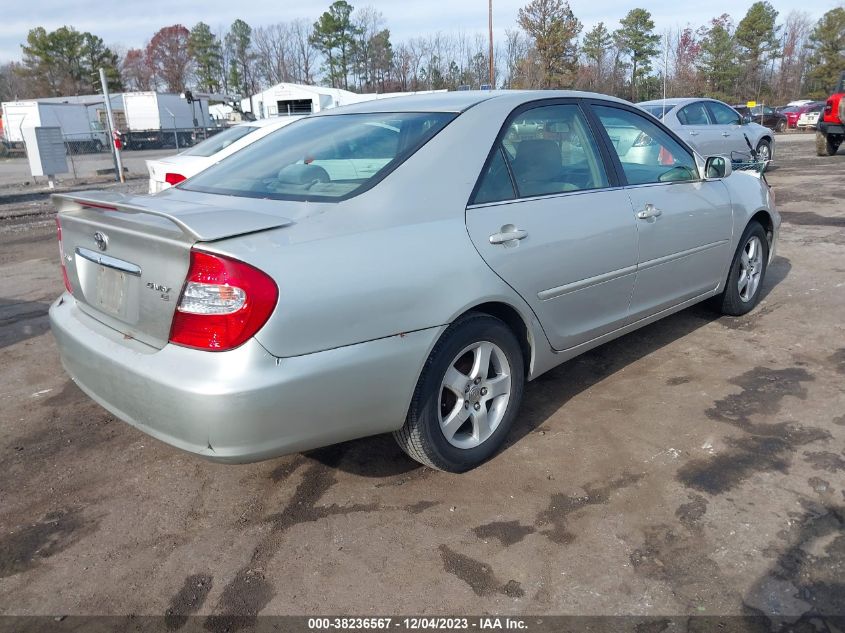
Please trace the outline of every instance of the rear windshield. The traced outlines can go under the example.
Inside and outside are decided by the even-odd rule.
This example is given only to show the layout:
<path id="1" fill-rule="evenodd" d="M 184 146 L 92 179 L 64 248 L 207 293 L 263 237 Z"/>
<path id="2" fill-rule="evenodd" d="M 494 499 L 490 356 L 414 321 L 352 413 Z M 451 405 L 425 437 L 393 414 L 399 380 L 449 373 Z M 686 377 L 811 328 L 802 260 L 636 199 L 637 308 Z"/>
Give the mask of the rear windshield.
<path id="1" fill-rule="evenodd" d="M 345 199 L 369 188 L 404 161 L 457 116 L 452 113 L 369 113 L 312 117 L 270 134 L 197 175 L 180 187 L 187 190 L 236 196 L 290 200 L 328 201 Z"/>
<path id="2" fill-rule="evenodd" d="M 657 105 L 640 105 L 639 107 L 658 119 L 662 119 L 665 113 L 669 112 L 676 106 L 668 104 L 665 105 L 659 104 Z"/>
<path id="3" fill-rule="evenodd" d="M 208 157 L 224 149 L 236 141 L 257 130 L 258 126 L 238 125 L 222 131 L 196 145 L 182 153 L 182 155 Z"/>

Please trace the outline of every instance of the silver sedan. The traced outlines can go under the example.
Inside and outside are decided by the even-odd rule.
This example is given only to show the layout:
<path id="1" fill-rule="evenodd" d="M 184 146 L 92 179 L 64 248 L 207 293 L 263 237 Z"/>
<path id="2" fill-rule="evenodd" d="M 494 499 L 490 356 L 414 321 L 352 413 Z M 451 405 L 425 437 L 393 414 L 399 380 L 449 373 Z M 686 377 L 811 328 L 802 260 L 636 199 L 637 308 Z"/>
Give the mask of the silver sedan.
<path id="1" fill-rule="evenodd" d="M 411 457 L 440 470 L 466 471 L 493 455 L 517 420 L 525 383 L 578 354 L 708 298 L 722 314 L 743 315 L 756 305 L 781 223 L 765 178 L 732 170 L 725 157 L 702 158 L 671 130 L 629 103 L 592 93 L 551 92 L 461 92 L 379 100 L 316 115 L 265 137 L 179 185 L 153 197 L 96 192 L 55 195 L 65 293 L 51 306 L 50 319 L 64 365 L 79 387 L 116 416 L 167 443 L 211 459 L 230 462 L 252 461 L 389 431 Z"/>
<path id="2" fill-rule="evenodd" d="M 735 162 L 749 161 L 752 148 L 756 153 L 760 161 L 769 161 L 773 159 L 775 146 L 774 135 L 770 129 L 741 116 L 735 109 L 718 100 L 702 98 L 675 98 L 671 99 L 640 102 L 638 106 L 655 116 L 703 155 L 722 155 L 731 157 Z"/>

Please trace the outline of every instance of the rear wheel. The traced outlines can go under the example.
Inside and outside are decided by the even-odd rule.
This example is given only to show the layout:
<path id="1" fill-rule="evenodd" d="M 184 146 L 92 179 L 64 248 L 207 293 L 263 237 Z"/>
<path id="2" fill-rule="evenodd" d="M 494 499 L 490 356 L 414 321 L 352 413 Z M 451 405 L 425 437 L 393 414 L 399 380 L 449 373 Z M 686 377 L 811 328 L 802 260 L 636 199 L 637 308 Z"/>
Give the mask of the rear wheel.
<path id="1" fill-rule="evenodd" d="M 504 440 L 519 408 L 524 388 L 523 356 L 520 345 L 513 333 L 502 321 L 484 314 L 471 313 L 450 326 L 431 352 L 420 377 L 403 427 L 394 433 L 397 443 L 412 458 L 433 468 L 450 472 L 464 472 L 480 464 L 494 454 Z"/>
<path id="2" fill-rule="evenodd" d="M 779 133 L 783 133 L 786 129 L 787 125 L 785 120 L 781 120 L 779 121 L 778 121 L 775 127 L 775 131 Z"/>
<path id="3" fill-rule="evenodd" d="M 717 306 L 724 315 L 740 316 L 750 312 L 758 303 L 763 282 L 767 268 L 769 250 L 767 236 L 762 226 L 757 221 L 752 221 L 746 228 L 743 234 L 733 260 L 725 287 L 722 293 L 717 299 Z"/>
<path id="4" fill-rule="evenodd" d="M 816 135 L 816 148 L 818 156 L 832 156 L 837 153 L 840 144 L 834 140 L 833 136 L 817 130 Z"/>

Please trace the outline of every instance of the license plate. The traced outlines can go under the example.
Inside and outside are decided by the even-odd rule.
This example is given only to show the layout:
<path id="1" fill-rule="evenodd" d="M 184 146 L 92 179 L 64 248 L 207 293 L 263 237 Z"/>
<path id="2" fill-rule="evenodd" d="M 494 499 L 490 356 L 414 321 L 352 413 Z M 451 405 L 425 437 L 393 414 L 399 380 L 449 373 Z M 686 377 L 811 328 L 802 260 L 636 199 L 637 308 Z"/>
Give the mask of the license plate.
<path id="1" fill-rule="evenodd" d="M 125 316 L 126 304 L 126 273 L 104 266 L 99 266 L 97 273 L 97 299 L 98 307 L 104 311 L 119 316 Z"/>

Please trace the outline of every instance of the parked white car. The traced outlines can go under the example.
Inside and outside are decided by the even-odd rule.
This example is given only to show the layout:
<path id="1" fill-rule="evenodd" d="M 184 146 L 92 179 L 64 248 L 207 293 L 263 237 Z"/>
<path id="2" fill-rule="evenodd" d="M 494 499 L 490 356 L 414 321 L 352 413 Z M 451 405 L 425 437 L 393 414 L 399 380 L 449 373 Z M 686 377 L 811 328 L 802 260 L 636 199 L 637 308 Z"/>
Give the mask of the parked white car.
<path id="1" fill-rule="evenodd" d="M 822 112 L 824 110 L 825 104 L 820 102 L 819 104 L 809 107 L 806 111 L 801 114 L 797 120 L 796 125 L 797 129 L 814 129 L 817 125 Z"/>
<path id="2" fill-rule="evenodd" d="M 770 129 L 743 118 L 737 111 L 721 101 L 703 98 L 675 98 L 677 99 L 656 100 L 638 103 L 637 105 L 659 119 L 691 145 L 703 156 L 721 155 L 728 156 L 734 161 L 745 161 L 750 159 L 749 144 L 757 153 L 759 160 L 766 161 L 772 160 L 774 156 L 774 134 Z"/>
<path id="3" fill-rule="evenodd" d="M 191 177 L 223 159 L 269 134 L 304 117 L 300 116 L 287 116 L 240 123 L 219 133 L 176 155 L 156 160 L 147 160 L 146 163 L 149 174 L 149 194 L 156 194 Z"/>

